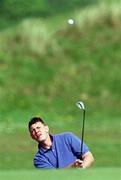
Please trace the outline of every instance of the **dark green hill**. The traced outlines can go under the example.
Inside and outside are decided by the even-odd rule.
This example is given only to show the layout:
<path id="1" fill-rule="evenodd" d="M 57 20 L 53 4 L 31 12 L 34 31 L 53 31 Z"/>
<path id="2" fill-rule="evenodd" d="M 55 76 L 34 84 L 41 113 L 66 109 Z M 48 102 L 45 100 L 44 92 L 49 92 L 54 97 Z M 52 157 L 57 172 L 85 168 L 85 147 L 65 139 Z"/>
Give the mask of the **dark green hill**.
<path id="1" fill-rule="evenodd" d="M 47 18 L 51 16 L 53 17 L 58 15 L 67 13 L 77 10 L 75 9 L 83 8 L 90 5 L 98 2 L 98 0 L 65 0 L 58 0 L 60 1 L 52 0 L 29 0 L 23 1 L 25 0 L 0 0 L 0 29 L 2 29 L 19 23 L 22 19 L 30 17 L 35 18 L 39 17 L 43 18 Z"/>

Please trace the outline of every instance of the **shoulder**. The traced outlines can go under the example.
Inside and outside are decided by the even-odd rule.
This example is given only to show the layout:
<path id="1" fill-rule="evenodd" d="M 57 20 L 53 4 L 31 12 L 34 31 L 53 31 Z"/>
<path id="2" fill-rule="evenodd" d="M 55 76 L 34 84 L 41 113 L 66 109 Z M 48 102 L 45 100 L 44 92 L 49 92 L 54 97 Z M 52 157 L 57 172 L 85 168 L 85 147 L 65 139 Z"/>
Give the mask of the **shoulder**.
<path id="1" fill-rule="evenodd" d="M 37 161 L 42 158 L 40 151 L 38 150 L 34 156 L 34 161 Z"/>
<path id="2" fill-rule="evenodd" d="M 73 136 L 75 135 L 71 132 L 62 132 L 64 133 L 56 134 L 55 137 L 56 137 L 59 138 L 57 137 L 64 138 Z"/>
<path id="3" fill-rule="evenodd" d="M 57 134 L 54 139 L 56 144 L 62 145 L 62 147 L 65 145 L 69 147 L 80 147 L 81 142 L 80 138 L 76 136 L 76 135 L 71 132 L 66 132 L 58 134 Z"/>
<path id="4" fill-rule="evenodd" d="M 38 151 L 35 155 L 33 162 L 35 167 L 38 168 L 43 168 L 47 169 L 54 168 L 51 163 L 46 156 L 43 155 L 45 154 L 42 154 Z"/>
<path id="5" fill-rule="evenodd" d="M 58 134 L 54 135 L 55 139 L 67 140 L 71 140 L 77 138 L 77 136 L 71 132 L 65 132 Z"/>

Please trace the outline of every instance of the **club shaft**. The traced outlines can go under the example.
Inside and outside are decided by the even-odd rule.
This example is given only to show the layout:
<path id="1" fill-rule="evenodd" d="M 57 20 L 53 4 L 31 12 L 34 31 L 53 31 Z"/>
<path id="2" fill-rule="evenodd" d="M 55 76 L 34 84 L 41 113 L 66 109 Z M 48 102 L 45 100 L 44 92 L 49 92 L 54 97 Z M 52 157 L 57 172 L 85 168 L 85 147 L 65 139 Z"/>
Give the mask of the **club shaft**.
<path id="1" fill-rule="evenodd" d="M 81 141 L 81 160 L 82 158 L 83 150 L 84 136 L 85 122 L 85 108 L 83 111 L 83 117 L 82 128 Z"/>

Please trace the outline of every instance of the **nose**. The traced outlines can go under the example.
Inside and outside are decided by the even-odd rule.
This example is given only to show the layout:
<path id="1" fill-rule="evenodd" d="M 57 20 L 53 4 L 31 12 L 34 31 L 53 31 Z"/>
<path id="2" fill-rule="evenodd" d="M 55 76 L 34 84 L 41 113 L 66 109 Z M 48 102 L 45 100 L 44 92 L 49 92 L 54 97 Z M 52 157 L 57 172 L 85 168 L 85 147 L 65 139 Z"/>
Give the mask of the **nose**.
<path id="1" fill-rule="evenodd" d="M 38 133 L 39 131 L 40 130 L 36 128 L 35 131 L 35 133 Z"/>
<path id="2" fill-rule="evenodd" d="M 38 133 L 38 129 L 34 128 L 36 129 L 33 129 L 32 134 L 35 135 Z"/>

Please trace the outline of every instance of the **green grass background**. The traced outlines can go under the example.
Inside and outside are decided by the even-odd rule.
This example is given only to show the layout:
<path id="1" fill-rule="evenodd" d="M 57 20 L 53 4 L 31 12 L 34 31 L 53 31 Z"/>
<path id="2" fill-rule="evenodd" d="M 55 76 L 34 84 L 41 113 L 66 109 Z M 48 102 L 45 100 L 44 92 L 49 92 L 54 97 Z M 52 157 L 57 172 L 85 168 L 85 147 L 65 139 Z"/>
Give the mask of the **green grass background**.
<path id="1" fill-rule="evenodd" d="M 21 14 L 26 10 L 18 11 L 16 5 L 16 16 L 12 13 L 11 6 L 8 6 L 10 2 L 6 0 L 3 7 L 9 7 L 9 12 L 6 8 L 0 19 L 1 24 L 0 29 L 0 100 L 1 104 L 0 109 L 0 170 L 0 179 L 16 178 L 20 178 L 24 177 L 30 179 L 34 177 L 42 177 L 46 179 L 46 177 L 53 178 L 57 177 L 66 178 L 69 172 L 70 177 L 84 178 L 101 179 L 104 174 L 105 179 L 116 179 L 120 176 L 121 158 L 120 144 L 121 130 L 121 124 L 120 120 L 121 116 L 120 110 L 121 104 L 121 73 L 120 69 L 121 65 L 121 1 L 106 1 L 89 3 L 79 8 L 79 6 L 71 9 L 67 7 L 66 11 L 62 8 L 60 12 L 56 11 L 53 15 L 46 7 L 43 14 L 37 16 L 32 13 L 30 17 L 29 14 Z M 81 137 L 82 113 L 75 105 L 78 100 L 82 100 L 85 104 L 86 108 L 85 141 L 89 146 L 94 156 L 95 160 L 93 168 L 88 171 L 80 171 L 76 170 L 70 171 L 43 171 L 35 171 L 32 162 L 34 154 L 37 149 L 36 143 L 31 140 L 28 133 L 27 124 L 30 118 L 34 116 L 41 116 L 49 124 L 51 133 L 59 133 L 65 131 L 71 131 Z M 75 18 L 75 25 L 71 26 L 67 24 L 67 19 L 71 17 Z M 31 12 L 37 12 L 37 4 Z M 12 16 L 6 16 L 6 12 Z M 21 5 L 21 7 L 26 7 L 26 5 Z M 43 5 L 42 9 L 47 6 Z"/>

